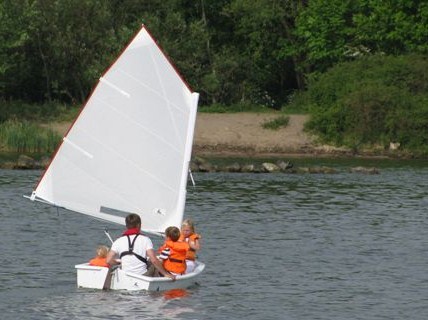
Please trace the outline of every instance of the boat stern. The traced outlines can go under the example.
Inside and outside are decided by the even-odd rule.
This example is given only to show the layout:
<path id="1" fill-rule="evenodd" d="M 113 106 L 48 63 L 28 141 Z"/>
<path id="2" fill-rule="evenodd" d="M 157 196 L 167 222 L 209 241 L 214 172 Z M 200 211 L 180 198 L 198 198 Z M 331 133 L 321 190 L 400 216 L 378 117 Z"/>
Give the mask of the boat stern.
<path id="1" fill-rule="evenodd" d="M 104 289 L 108 287 L 107 283 L 108 279 L 109 268 L 105 267 L 91 266 L 87 263 L 75 265 L 77 272 L 77 286 L 80 288 Z"/>

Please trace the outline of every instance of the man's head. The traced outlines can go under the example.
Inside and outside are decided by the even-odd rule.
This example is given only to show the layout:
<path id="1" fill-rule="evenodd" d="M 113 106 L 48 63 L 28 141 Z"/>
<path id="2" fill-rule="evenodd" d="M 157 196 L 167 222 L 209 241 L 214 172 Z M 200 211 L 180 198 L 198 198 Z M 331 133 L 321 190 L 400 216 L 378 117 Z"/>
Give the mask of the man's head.
<path id="1" fill-rule="evenodd" d="M 177 241 L 179 239 L 180 235 L 180 231 L 177 227 L 171 226 L 166 229 L 165 232 L 166 237 L 170 238 L 173 242 Z"/>
<path id="2" fill-rule="evenodd" d="M 125 220 L 126 224 L 126 228 L 129 229 L 137 228 L 141 228 L 141 219 L 139 215 L 135 214 L 129 214 L 126 218 Z"/>

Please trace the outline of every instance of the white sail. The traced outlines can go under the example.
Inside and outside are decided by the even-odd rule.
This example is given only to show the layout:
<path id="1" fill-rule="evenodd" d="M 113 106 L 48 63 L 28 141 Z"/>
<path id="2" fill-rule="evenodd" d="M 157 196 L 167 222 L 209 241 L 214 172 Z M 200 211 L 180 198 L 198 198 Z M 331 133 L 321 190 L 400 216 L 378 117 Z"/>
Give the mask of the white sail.
<path id="1" fill-rule="evenodd" d="M 124 224 L 124 217 L 129 213 L 138 213 L 142 220 L 142 229 L 151 232 L 163 232 L 168 226 L 181 224 L 185 204 L 187 177 L 195 124 L 198 94 L 192 92 L 174 68 L 148 32 L 143 26 L 112 66 L 108 69 L 100 80 L 79 116 L 67 134 L 56 154 L 30 198 L 45 201 L 54 205 L 116 223 Z"/>

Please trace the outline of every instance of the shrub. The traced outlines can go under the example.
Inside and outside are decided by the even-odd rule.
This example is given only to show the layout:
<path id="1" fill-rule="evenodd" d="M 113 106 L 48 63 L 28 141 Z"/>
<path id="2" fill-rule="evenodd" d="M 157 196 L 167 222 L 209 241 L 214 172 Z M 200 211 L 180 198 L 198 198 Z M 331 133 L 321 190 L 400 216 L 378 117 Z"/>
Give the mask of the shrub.
<path id="1" fill-rule="evenodd" d="M 281 116 L 266 122 L 262 124 L 262 126 L 264 129 L 277 130 L 282 127 L 286 127 L 289 123 L 289 116 Z"/>
<path id="2" fill-rule="evenodd" d="M 339 64 L 327 72 L 310 80 L 307 92 L 300 99 L 310 106 L 311 120 L 307 123 L 306 128 L 316 134 L 326 142 L 348 146 L 356 149 L 364 145 L 380 145 L 388 146 L 390 142 L 400 142 L 402 148 L 413 150 L 422 150 L 428 143 L 428 83 L 425 73 L 428 68 L 428 59 L 424 56 L 411 55 L 397 57 L 375 56 L 367 57 L 351 62 Z"/>

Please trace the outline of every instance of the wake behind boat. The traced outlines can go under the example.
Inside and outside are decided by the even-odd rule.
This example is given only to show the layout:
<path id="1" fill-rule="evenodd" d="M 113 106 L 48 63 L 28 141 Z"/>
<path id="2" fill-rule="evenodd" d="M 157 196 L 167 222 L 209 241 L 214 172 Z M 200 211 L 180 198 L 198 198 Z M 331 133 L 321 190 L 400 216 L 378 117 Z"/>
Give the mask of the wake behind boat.
<path id="1" fill-rule="evenodd" d="M 78 117 L 64 138 L 62 143 L 29 199 L 43 202 L 104 221 L 125 225 L 125 216 L 135 212 L 142 218 L 142 232 L 161 235 L 168 226 L 180 227 L 185 207 L 187 181 L 199 95 L 190 89 L 148 32 L 144 25 L 109 69 L 104 73 Z M 107 268 L 91 267 L 86 264 L 77 265 L 78 287 L 138 290 L 161 290 L 186 287 L 195 283 L 195 278 L 204 270 L 204 264 L 198 261 L 196 271 L 179 277 L 174 282 L 170 279 L 139 276 L 116 269 L 109 280 Z"/>

